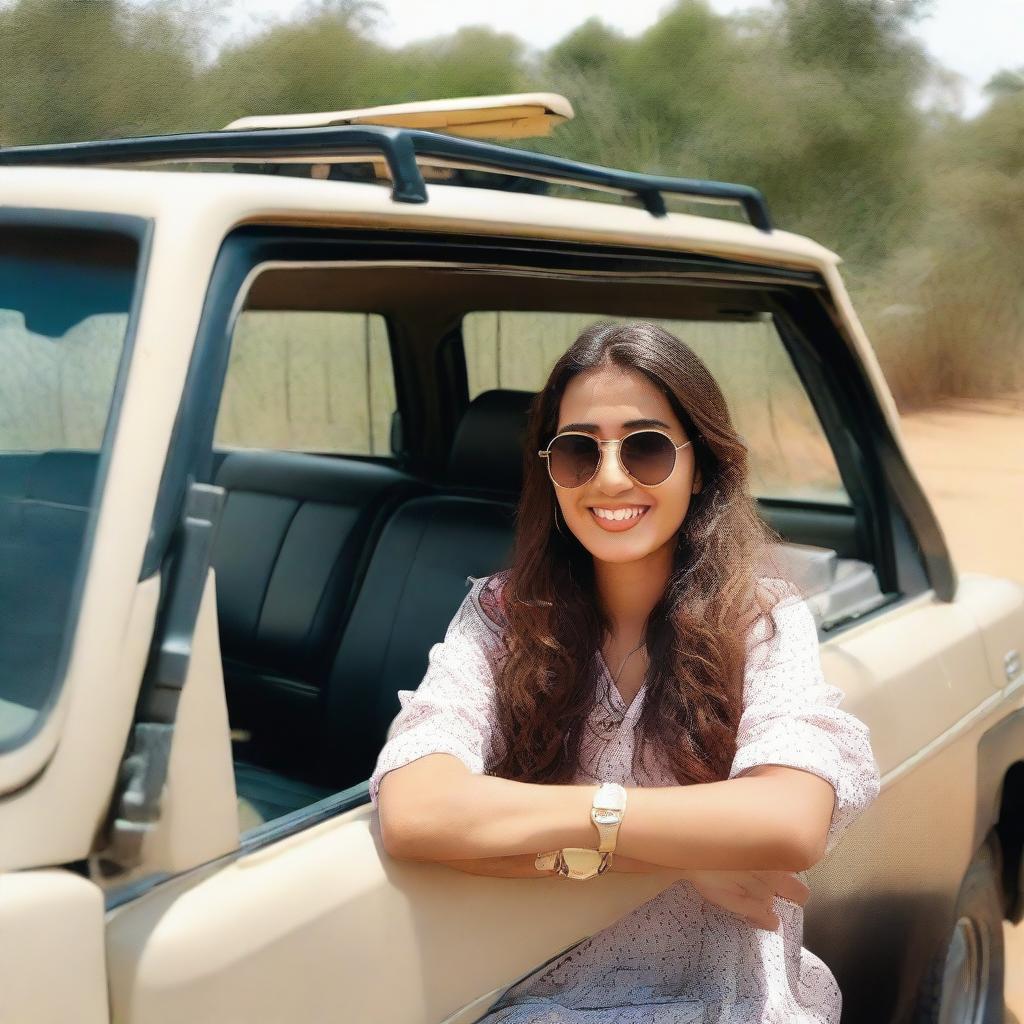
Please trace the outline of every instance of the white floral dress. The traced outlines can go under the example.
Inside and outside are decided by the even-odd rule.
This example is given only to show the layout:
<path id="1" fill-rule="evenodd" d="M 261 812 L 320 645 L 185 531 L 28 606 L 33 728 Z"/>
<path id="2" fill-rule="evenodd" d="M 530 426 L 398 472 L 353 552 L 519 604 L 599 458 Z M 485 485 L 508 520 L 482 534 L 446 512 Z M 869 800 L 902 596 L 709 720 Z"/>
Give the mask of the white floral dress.
<path id="1" fill-rule="evenodd" d="M 684 878 L 505 990 L 477 1024 L 834 1024 L 840 1024 L 842 997 L 834 975 L 816 955 L 802 947 L 803 907 L 776 895 L 771 906 L 781 925 L 772 933 L 711 904 Z M 742 712 L 729 779 L 758 764 L 780 764 L 808 770 L 829 781 L 837 795 L 825 853 L 880 792 L 880 777 L 866 724 L 839 708 L 844 693 L 823 679 L 816 625 L 807 604 L 780 585 L 773 615 L 777 631 L 774 643 L 764 643 L 768 625 L 761 616 L 750 630 Z M 500 575 L 474 580 L 441 642 L 430 649 L 427 673 L 416 691 L 399 691 L 401 709 L 393 721 L 368 785 L 374 808 L 383 774 L 429 753 L 446 752 L 460 758 L 474 773 L 482 773 L 492 748 L 495 668 L 501 649 Z M 595 702 L 574 783 L 613 781 L 626 786 L 676 785 L 675 777 L 632 774 L 634 726 L 645 692 L 645 684 L 626 708 L 599 654 L 595 659 Z"/>

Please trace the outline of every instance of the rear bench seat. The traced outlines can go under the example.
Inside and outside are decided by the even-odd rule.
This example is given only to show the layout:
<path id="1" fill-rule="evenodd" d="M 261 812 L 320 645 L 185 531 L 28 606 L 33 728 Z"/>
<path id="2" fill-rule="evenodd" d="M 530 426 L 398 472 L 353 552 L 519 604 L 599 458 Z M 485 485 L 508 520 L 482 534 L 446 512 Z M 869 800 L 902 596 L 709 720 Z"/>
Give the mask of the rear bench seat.
<path id="1" fill-rule="evenodd" d="M 250 822 L 253 810 L 266 821 L 368 778 L 398 704 L 397 690 L 415 689 L 423 678 L 430 646 L 440 638 L 466 591 L 466 577 L 487 575 L 506 564 L 513 536 L 515 502 L 521 485 L 522 434 L 530 392 L 493 391 L 480 395 L 466 411 L 455 438 L 444 485 L 408 499 L 413 482 L 386 467 L 356 465 L 357 483 L 352 461 L 276 453 L 238 453 L 226 457 L 215 481 L 229 491 L 215 556 L 226 684 L 233 727 L 256 721 L 262 734 L 263 765 L 254 764 L 242 747 L 236 765 L 236 787 Z M 318 687 L 316 671 L 299 674 L 296 658 L 308 660 L 303 628 L 316 604 L 308 593 L 295 603 L 296 588 L 322 589 L 322 559 L 356 544 L 356 534 L 346 527 L 356 510 L 337 515 L 328 507 L 340 501 L 365 502 L 386 491 L 388 500 L 375 516 L 374 527 L 391 510 L 378 539 L 361 540 L 370 564 L 352 592 L 354 574 L 338 573 L 331 590 L 336 606 L 354 598 L 350 614 L 342 607 L 333 621 L 346 623 L 340 646 L 332 646 L 325 630 L 316 657 L 335 654 L 328 679 Z M 322 786 L 291 775 L 288 749 L 298 742 L 291 724 L 297 714 L 304 731 L 321 719 L 317 743 L 300 743 L 301 751 L 320 750 L 319 764 L 296 773 L 328 783 Z M 314 521 L 298 509 L 315 499 L 321 510 Z M 279 563 L 290 555 L 296 561 L 279 581 Z M 280 610 L 267 630 L 266 607 Z M 304 580 L 303 567 L 315 574 Z"/>
<path id="2" fill-rule="evenodd" d="M 270 451 L 232 452 L 221 460 L 215 482 L 228 492 L 212 558 L 217 580 L 218 613 L 227 700 L 235 737 L 249 735 L 236 744 L 240 776 L 263 777 L 258 765 L 275 765 L 290 775 L 308 778 L 322 711 L 322 688 L 369 554 L 385 520 L 399 503 L 425 487 L 392 467 L 354 460 Z"/>

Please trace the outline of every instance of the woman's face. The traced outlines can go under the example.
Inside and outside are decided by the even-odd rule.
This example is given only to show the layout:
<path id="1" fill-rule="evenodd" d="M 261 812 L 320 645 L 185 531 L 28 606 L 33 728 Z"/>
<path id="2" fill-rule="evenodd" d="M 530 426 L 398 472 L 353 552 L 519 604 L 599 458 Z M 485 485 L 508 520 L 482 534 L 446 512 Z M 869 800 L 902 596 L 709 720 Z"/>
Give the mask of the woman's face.
<path id="1" fill-rule="evenodd" d="M 692 494 L 701 488 L 692 445 L 678 450 L 672 474 L 660 485 L 645 488 L 622 470 L 615 446 L 605 446 L 597 473 L 590 481 L 574 489 L 552 486 L 566 525 L 595 559 L 612 563 L 629 562 L 643 558 L 674 542 L 686 515 Z M 609 365 L 579 374 L 568 383 L 560 404 L 556 433 L 569 429 L 589 433 L 601 440 L 620 439 L 633 430 L 651 427 L 665 431 L 677 446 L 690 440 L 667 398 L 651 380 L 637 371 Z M 598 510 L 637 510 L 640 514 L 633 518 L 613 521 L 601 517 Z"/>

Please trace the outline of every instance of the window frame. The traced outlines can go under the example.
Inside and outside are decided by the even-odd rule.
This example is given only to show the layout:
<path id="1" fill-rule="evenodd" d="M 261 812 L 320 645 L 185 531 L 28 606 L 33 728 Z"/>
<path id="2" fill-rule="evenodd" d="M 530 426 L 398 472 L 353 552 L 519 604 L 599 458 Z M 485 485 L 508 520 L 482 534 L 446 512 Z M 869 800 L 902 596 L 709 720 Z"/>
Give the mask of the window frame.
<path id="1" fill-rule="evenodd" d="M 252 275 L 267 264 L 422 263 L 482 272 L 515 270 L 531 275 L 593 273 L 624 275 L 655 271 L 679 276 L 681 282 L 748 284 L 760 291 L 771 290 L 792 326 L 783 337 L 798 373 L 803 369 L 815 386 L 807 391 L 824 429 L 861 528 L 890 541 L 878 548 L 881 587 L 899 604 L 932 589 L 941 600 L 952 600 L 956 581 L 942 534 L 918 483 L 897 450 L 877 395 L 833 306 L 826 281 L 817 271 L 781 267 L 692 253 L 590 243 L 407 231 L 360 230 L 251 223 L 235 229 L 224 238 L 213 270 L 159 492 L 143 574 L 159 566 L 189 479 L 208 479 L 214 427 L 224 381 L 232 327 Z M 411 471 L 438 478 L 448 456 L 454 426 L 468 401 L 460 316 L 454 316 L 428 351 L 414 351 L 399 321 L 389 325 L 397 404 L 403 422 Z M 366 780 L 252 831 L 227 860 L 255 851 L 368 801 Z M 461 399 L 461 405 L 440 416 L 439 399 Z M 875 608 L 867 617 L 890 611 L 891 603 Z M 827 510 L 849 516 L 851 510 L 829 505 Z M 110 907 L 139 893 L 114 897 Z M 824 372 L 833 362 L 842 372 Z"/>

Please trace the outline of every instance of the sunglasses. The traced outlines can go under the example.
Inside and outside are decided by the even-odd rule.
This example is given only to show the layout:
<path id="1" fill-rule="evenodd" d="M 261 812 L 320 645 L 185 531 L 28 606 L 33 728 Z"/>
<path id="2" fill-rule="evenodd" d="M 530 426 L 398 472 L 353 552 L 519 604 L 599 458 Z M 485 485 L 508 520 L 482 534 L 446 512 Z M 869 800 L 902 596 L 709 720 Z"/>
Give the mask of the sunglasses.
<path id="1" fill-rule="evenodd" d="M 674 471 L 678 450 L 687 447 L 691 441 L 676 446 L 669 435 L 654 429 L 643 429 L 631 433 L 620 439 L 600 441 L 590 434 L 568 431 L 556 435 L 545 450 L 538 451 L 538 455 L 547 461 L 548 473 L 554 485 L 565 488 L 577 488 L 589 482 L 599 471 L 604 445 L 617 446 L 618 458 L 621 467 L 633 480 L 645 487 L 653 487 L 664 483 Z"/>

